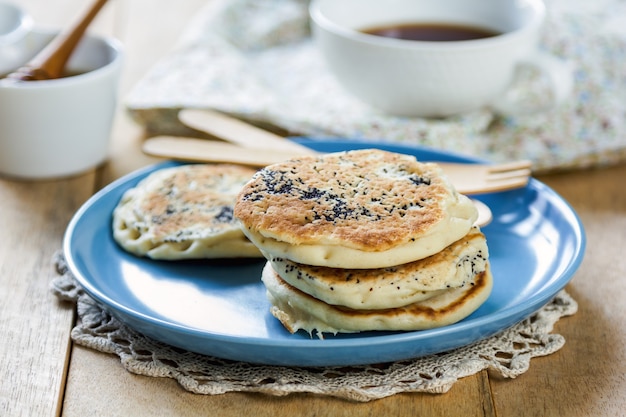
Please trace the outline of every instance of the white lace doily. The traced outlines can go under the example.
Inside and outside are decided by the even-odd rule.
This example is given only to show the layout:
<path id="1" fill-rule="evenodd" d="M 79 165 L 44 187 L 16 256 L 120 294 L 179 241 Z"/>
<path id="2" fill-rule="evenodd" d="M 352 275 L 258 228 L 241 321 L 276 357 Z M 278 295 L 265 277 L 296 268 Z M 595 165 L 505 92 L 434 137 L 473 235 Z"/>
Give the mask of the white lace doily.
<path id="1" fill-rule="evenodd" d="M 70 336 L 77 343 L 98 351 L 118 355 L 124 368 L 133 373 L 147 376 L 175 378 L 187 391 L 200 394 L 220 394 L 228 392 L 256 392 L 279 396 L 300 392 L 325 395 L 363 402 L 382 398 L 402 392 L 446 393 L 458 379 L 488 369 L 506 378 L 515 378 L 528 370 L 531 358 L 548 355 L 560 349 L 566 341 L 560 334 L 550 334 L 555 323 L 562 317 L 574 314 L 577 310 L 577 303 L 563 290 L 550 302 L 527 319 L 493 337 L 453 351 L 410 360 L 373 365 L 341 367 L 289 367 L 258 365 L 206 356 L 182 350 L 143 336 L 114 318 L 82 290 L 69 271 L 63 257 L 60 253 L 54 261 L 59 275 L 51 284 L 52 292 L 61 299 L 76 302 L 79 321 Z"/>

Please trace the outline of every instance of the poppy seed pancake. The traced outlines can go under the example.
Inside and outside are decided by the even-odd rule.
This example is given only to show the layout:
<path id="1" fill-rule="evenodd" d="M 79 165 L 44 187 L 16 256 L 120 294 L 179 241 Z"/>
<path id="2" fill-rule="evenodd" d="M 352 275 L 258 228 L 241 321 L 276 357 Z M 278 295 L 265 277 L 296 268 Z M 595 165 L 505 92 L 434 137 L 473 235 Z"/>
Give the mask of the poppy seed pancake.
<path id="1" fill-rule="evenodd" d="M 365 331 L 388 330 L 410 331 L 430 329 L 455 323 L 470 315 L 483 304 L 491 292 L 493 284 L 489 263 L 484 271 L 477 273 L 471 285 L 444 291 L 439 294 L 424 301 L 397 308 L 370 310 L 356 310 L 344 307 L 330 305 L 298 290 L 281 279 L 268 262 L 263 270 L 262 279 L 272 306 L 270 310 L 271 314 L 278 319 L 289 332 L 294 333 L 301 329 L 322 338 L 324 333 L 351 333 Z"/>
<path id="2" fill-rule="evenodd" d="M 323 267 L 300 264 L 281 258 L 272 258 L 268 260 L 281 279 L 299 290 L 331 305 L 338 305 L 356 309 L 383 309 L 400 307 L 429 299 L 451 288 L 460 288 L 471 284 L 476 274 L 487 269 L 488 251 L 485 237 L 477 227 L 473 227 L 467 235 L 435 254 L 423 259 L 402 265 L 373 269 L 347 269 Z"/>
<path id="3" fill-rule="evenodd" d="M 215 165 L 193 164 L 166 168 L 153 172 L 124 194 L 113 212 L 113 236 L 117 243 L 127 251 L 139 256 L 145 256 L 155 259 L 168 260 L 237 257 L 261 257 L 259 250 L 244 236 L 238 223 L 233 216 L 233 208 L 237 195 L 245 183 L 250 180 L 256 170 L 234 165 Z"/>
<path id="4" fill-rule="evenodd" d="M 373 149 L 367 149 L 312 156 L 306 156 L 271 165 L 257 172 L 242 190 L 235 205 L 234 215 L 242 223 L 244 234 L 268 257 L 281 257 L 298 263 L 320 266 L 363 269 L 380 268 L 407 263 L 433 255 L 467 234 L 477 217 L 476 209 L 469 199 L 457 192 L 436 164 L 419 162 L 412 156 Z"/>

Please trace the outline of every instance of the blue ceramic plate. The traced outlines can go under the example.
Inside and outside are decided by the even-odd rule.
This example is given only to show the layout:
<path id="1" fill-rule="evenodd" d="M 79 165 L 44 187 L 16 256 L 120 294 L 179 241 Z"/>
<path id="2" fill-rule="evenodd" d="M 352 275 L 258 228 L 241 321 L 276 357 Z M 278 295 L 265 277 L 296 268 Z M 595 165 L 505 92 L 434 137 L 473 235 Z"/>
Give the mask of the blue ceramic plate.
<path id="1" fill-rule="evenodd" d="M 111 230 L 112 212 L 122 194 L 151 172 L 178 163 L 166 162 L 135 172 L 111 184 L 92 197 L 75 215 L 68 227 L 64 241 L 64 249 L 70 269 L 84 289 L 124 323 L 148 336 L 174 346 L 203 354 L 230 359 L 274 365 L 315 366 L 350 365 L 394 361 L 442 352 L 472 343 L 496 333 L 522 320 L 544 305 L 569 282 L 584 256 L 585 237 L 581 223 L 572 208 L 552 190 L 534 179 L 523 189 L 479 196 L 493 211 L 495 221 L 482 229 L 487 237 L 494 280 L 493 292 L 487 301 L 469 317 L 455 324 L 432 330 L 408 332 L 367 332 L 350 335 L 327 336 L 325 340 L 310 337 L 304 332 L 289 334 L 270 313 L 260 275 L 263 262 L 256 260 L 160 262 L 133 256 L 120 249 L 113 240 Z M 347 141 L 303 141 L 320 152 L 372 147 L 415 155 L 421 160 L 472 161 L 460 156 L 418 147 Z"/>

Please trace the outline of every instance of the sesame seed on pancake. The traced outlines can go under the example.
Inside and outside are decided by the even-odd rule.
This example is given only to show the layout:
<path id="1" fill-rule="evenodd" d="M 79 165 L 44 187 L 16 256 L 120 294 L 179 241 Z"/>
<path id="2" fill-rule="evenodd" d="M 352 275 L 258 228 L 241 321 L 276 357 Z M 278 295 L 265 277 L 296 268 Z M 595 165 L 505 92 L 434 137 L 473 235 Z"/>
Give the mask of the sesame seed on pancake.
<path id="1" fill-rule="evenodd" d="M 313 156 L 306 156 L 268 166 L 256 173 L 251 181 L 245 185 L 236 203 L 234 214 L 241 221 L 246 235 L 266 256 L 281 257 L 303 264 L 341 268 L 379 268 L 411 262 L 438 252 L 467 233 L 477 217 L 476 209 L 468 198 L 457 193 L 437 164 L 419 162 L 412 156 L 372 149 L 368 149 Z"/>
<path id="2" fill-rule="evenodd" d="M 434 297 L 451 288 L 458 288 L 471 285 L 476 274 L 485 270 L 488 259 L 488 249 L 485 237 L 477 227 L 473 227 L 467 235 L 435 254 L 420 260 L 401 265 L 375 269 L 345 269 L 313 266 L 296 263 L 282 258 L 270 257 L 269 262 L 281 279 L 301 291 L 329 304 L 344 306 L 355 309 L 380 309 L 401 307 Z"/>
<path id="3" fill-rule="evenodd" d="M 260 257 L 261 253 L 243 234 L 238 222 L 233 218 L 233 209 L 236 197 L 245 183 L 249 180 L 256 171 L 242 166 L 193 164 L 162 169 L 152 173 L 124 194 L 113 212 L 113 235 L 118 244 L 127 251 L 136 255 L 166 260 L 236 257 Z"/>
<path id="4" fill-rule="evenodd" d="M 489 266 L 483 271 L 476 274 L 473 285 L 450 289 L 424 301 L 397 308 L 373 310 L 356 310 L 344 307 L 330 305 L 295 288 L 281 279 L 268 262 L 264 268 L 262 276 L 272 306 L 270 312 L 292 333 L 302 329 L 323 339 L 323 333 L 350 333 L 375 330 L 398 330 L 402 331 L 421 330 L 444 326 L 458 322 L 472 313 L 485 302 L 491 292 L 493 281 Z"/>

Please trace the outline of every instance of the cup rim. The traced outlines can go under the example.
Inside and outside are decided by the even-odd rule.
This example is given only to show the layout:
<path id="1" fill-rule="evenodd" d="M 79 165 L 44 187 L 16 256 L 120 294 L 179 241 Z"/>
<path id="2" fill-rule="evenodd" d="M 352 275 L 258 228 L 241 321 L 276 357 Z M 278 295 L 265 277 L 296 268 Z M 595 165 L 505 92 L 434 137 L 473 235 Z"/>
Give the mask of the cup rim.
<path id="1" fill-rule="evenodd" d="M 519 28 L 486 38 L 458 41 L 447 41 L 443 42 L 435 41 L 409 40 L 405 39 L 391 38 L 369 34 L 337 24 L 323 13 L 320 8 L 320 4 L 326 0 L 311 0 L 308 11 L 311 21 L 320 28 L 340 36 L 344 38 L 368 44 L 391 48 L 412 50 L 429 49 L 433 48 L 444 49 L 469 49 L 486 47 L 503 42 L 507 42 L 512 38 L 520 37 L 530 31 L 531 32 L 542 25 L 546 14 L 546 10 L 545 5 L 542 0 L 526 0 L 537 12 L 527 24 Z"/>
<path id="2" fill-rule="evenodd" d="M 114 37 L 95 34 L 85 34 L 84 38 L 93 41 L 102 42 L 114 55 L 107 63 L 92 70 L 74 75 L 54 79 L 23 82 L 17 82 L 10 80 L 0 79 L 0 89 L 32 89 L 41 88 L 60 87 L 67 84 L 74 84 L 83 80 L 87 81 L 104 73 L 110 72 L 122 64 L 123 52 L 123 47 L 120 41 Z M 60 32 L 57 30 L 32 30 L 30 33 L 36 36 L 54 36 Z"/>

